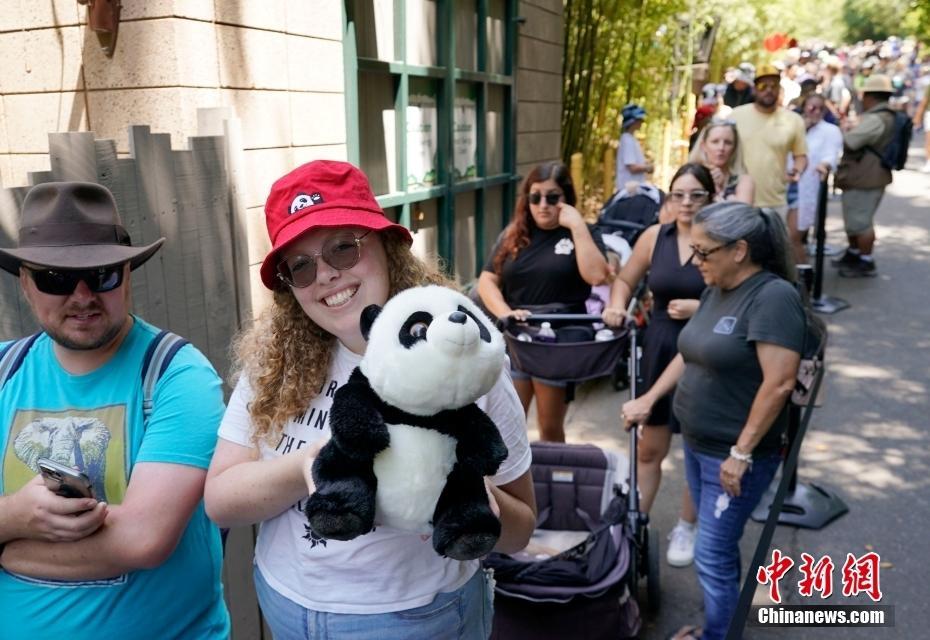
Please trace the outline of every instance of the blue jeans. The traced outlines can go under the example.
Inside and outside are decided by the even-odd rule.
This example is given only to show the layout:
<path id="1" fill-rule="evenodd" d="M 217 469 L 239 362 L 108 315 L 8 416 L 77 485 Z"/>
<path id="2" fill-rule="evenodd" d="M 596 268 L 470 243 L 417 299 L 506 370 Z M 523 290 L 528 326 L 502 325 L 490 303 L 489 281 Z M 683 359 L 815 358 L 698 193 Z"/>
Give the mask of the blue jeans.
<path id="1" fill-rule="evenodd" d="M 740 583 L 740 556 L 738 544 L 748 518 L 772 480 L 782 459 L 776 454 L 754 461 L 742 478 L 740 497 L 730 497 L 722 489 L 719 476 L 722 459 L 695 452 L 684 444 L 685 471 L 691 495 L 698 512 L 698 530 L 695 544 L 694 561 L 704 598 L 705 621 L 703 635 L 703 640 L 716 640 L 724 638 L 738 602 Z"/>
<path id="2" fill-rule="evenodd" d="M 262 613 L 276 640 L 434 640 L 485 640 L 490 636 L 493 613 L 493 589 L 491 575 L 480 569 L 457 591 L 437 594 L 432 603 L 410 610 L 379 614 L 345 614 L 320 612 L 307 609 L 282 595 L 268 585 L 257 566 L 253 570 L 256 590 Z"/>

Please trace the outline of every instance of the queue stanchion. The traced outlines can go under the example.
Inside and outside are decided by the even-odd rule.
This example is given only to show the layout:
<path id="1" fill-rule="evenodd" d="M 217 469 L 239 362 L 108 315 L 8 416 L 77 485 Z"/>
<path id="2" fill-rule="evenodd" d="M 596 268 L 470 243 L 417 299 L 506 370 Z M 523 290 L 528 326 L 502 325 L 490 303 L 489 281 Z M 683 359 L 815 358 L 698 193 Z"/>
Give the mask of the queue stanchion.
<path id="1" fill-rule="evenodd" d="M 851 306 L 846 300 L 836 297 L 824 295 L 822 290 L 823 284 L 826 232 L 825 228 L 826 224 L 828 192 L 827 175 L 820 181 L 816 225 L 816 245 L 813 288 L 811 292 L 811 306 L 816 312 L 824 314 L 834 314 Z"/>
<path id="2" fill-rule="evenodd" d="M 782 467 L 782 478 L 775 478 L 750 517 L 756 522 L 766 522 L 769 518 L 771 509 L 778 508 L 776 523 L 811 529 L 820 529 L 849 510 L 847 505 L 836 493 L 829 489 L 813 483 L 798 483 L 798 458 L 801 442 L 806 432 L 814 408 L 818 406 L 822 380 L 825 373 L 825 359 L 827 339 L 827 327 L 823 320 L 812 314 L 808 314 L 803 358 L 813 363 L 814 379 L 811 390 L 805 399 L 795 401 L 794 395 L 788 402 L 787 415 L 787 451 L 792 454 Z M 800 273 L 799 287 L 805 289 L 809 287 L 810 268 Z M 780 500 L 775 499 L 781 490 Z"/>

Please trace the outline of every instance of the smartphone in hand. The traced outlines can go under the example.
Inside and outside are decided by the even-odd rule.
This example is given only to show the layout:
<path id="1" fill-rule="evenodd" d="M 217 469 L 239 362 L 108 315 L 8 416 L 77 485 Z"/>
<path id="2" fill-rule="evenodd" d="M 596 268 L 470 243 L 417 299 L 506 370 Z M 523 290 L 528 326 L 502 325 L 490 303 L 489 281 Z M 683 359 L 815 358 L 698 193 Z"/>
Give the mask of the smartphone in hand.
<path id="1" fill-rule="evenodd" d="M 48 489 L 60 496 L 68 498 L 95 498 L 93 486 L 89 478 L 86 474 L 75 469 L 46 458 L 39 458 L 36 463 Z"/>

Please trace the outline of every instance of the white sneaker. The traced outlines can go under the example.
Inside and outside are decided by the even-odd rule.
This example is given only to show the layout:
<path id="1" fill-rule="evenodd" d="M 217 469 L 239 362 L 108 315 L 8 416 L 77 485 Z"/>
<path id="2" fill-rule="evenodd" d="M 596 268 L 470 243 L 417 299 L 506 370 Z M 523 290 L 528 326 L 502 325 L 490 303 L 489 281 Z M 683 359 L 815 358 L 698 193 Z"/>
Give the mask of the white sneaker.
<path id="1" fill-rule="evenodd" d="M 924 165 L 921 167 L 920 172 L 925 173 L 930 173 L 930 160 L 927 160 Z"/>
<path id="2" fill-rule="evenodd" d="M 685 567 L 693 563 L 695 542 L 697 531 L 696 526 L 690 526 L 679 523 L 668 535 L 669 544 L 667 551 L 667 561 L 670 566 L 677 567 Z"/>

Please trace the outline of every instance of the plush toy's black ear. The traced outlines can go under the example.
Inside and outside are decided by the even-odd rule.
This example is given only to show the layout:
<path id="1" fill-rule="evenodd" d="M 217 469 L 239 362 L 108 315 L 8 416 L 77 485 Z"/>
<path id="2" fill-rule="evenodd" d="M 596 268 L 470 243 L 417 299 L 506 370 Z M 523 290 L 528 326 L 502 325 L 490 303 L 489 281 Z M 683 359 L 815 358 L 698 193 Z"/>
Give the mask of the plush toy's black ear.
<path id="1" fill-rule="evenodd" d="M 360 327 L 363 337 L 367 342 L 372 325 L 382 309 L 379 305 L 373 304 L 366 307 L 361 314 L 360 323 Z"/>

